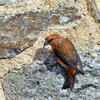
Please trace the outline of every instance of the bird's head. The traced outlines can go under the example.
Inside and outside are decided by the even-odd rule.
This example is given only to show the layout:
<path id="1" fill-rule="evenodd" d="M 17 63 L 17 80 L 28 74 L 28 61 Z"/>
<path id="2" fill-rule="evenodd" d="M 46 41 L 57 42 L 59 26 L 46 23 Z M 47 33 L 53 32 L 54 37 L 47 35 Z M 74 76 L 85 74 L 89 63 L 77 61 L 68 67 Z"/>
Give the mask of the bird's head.
<path id="1" fill-rule="evenodd" d="M 48 36 L 45 38 L 45 41 L 44 46 L 51 45 L 52 47 L 53 44 L 57 44 L 59 40 L 60 37 L 56 34 L 52 34 Z"/>

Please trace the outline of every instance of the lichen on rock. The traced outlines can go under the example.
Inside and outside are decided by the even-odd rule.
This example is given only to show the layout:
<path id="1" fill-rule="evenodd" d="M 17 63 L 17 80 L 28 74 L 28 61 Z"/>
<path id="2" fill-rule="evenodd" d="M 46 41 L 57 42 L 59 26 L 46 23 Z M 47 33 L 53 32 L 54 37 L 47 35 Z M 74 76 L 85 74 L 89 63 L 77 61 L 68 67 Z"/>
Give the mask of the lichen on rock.
<path id="1" fill-rule="evenodd" d="M 5 16 L 2 19 L 0 23 L 0 58 L 7 58 L 12 57 L 19 53 L 25 49 L 33 45 L 33 44 L 37 39 L 40 33 L 40 32 L 45 30 L 49 27 L 53 25 L 63 25 L 73 21 L 82 19 L 82 16 L 78 13 L 78 9 L 75 7 L 66 7 L 62 5 L 55 10 L 51 11 L 40 11 L 42 12 L 35 11 L 25 12 L 21 14 L 17 14 L 14 16 L 9 17 Z"/>

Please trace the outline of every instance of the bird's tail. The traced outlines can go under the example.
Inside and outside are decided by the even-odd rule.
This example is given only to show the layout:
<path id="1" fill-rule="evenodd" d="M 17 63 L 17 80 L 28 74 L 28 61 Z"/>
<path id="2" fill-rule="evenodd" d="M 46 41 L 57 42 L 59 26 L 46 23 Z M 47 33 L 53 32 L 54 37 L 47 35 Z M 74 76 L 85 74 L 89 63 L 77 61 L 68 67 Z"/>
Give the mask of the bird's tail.
<path id="1" fill-rule="evenodd" d="M 66 79 L 64 84 L 62 88 L 63 89 L 67 89 L 68 88 L 73 89 L 75 81 L 76 75 L 72 75 L 72 73 L 71 72 L 67 72 L 67 79 Z"/>

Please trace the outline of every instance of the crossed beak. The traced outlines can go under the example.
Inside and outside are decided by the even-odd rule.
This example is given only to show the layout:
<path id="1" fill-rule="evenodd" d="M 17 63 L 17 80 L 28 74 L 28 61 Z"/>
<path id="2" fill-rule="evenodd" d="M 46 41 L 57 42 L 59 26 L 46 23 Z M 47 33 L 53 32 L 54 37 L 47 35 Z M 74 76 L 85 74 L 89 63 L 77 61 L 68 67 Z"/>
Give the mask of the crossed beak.
<path id="1" fill-rule="evenodd" d="M 48 41 L 46 40 L 45 39 L 44 46 L 43 47 L 47 46 L 48 45 L 49 45 Z"/>

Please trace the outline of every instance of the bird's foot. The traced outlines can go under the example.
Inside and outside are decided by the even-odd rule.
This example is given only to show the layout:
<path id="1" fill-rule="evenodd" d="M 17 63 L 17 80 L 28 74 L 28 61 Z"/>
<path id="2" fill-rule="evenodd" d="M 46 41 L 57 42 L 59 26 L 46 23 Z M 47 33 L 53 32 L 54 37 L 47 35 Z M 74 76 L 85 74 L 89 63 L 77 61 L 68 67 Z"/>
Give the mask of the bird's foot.
<path id="1" fill-rule="evenodd" d="M 69 97 L 71 95 L 67 93 L 66 96 Z"/>

